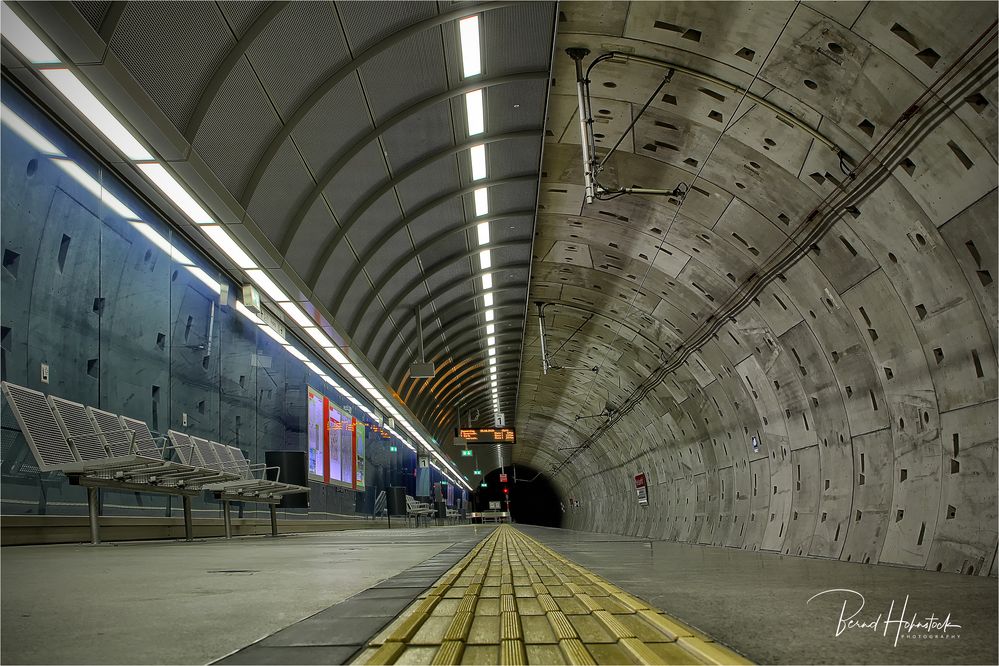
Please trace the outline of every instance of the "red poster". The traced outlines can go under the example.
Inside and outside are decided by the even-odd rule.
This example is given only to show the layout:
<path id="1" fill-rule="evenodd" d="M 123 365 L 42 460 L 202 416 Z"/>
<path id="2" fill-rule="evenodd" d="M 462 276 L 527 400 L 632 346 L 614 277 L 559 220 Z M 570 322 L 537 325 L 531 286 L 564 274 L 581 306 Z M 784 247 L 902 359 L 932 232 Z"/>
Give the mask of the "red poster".
<path id="1" fill-rule="evenodd" d="M 323 448 L 324 452 L 323 457 L 324 461 L 330 460 L 330 420 L 329 416 L 330 408 L 330 403 L 328 398 L 324 397 L 323 404 L 323 419 L 324 427 Z M 324 463 L 323 470 L 324 482 L 328 484 L 330 480 L 329 466 Z"/>

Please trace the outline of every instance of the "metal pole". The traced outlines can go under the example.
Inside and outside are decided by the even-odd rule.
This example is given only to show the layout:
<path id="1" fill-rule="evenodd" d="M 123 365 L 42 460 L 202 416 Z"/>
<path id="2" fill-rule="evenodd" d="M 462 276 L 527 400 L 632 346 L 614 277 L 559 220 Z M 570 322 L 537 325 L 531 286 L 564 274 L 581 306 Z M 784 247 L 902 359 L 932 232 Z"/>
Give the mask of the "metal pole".
<path id="1" fill-rule="evenodd" d="M 589 121 L 586 102 L 585 89 L 586 80 L 582 68 L 582 60 L 590 51 L 584 48 L 570 48 L 565 51 L 575 62 L 577 81 L 577 100 L 578 104 L 582 154 L 584 167 L 584 174 L 585 200 L 587 204 L 592 203 L 594 194 L 592 167 L 592 159 L 590 153 L 590 146 L 588 138 Z"/>
<path id="2" fill-rule="evenodd" d="M 183 495 L 183 511 L 184 515 L 185 537 L 185 541 L 193 541 L 193 527 L 192 510 L 191 506 L 192 500 L 190 495 Z"/>
<path id="3" fill-rule="evenodd" d="M 98 498 L 98 489 L 95 487 L 87 487 L 89 519 L 90 525 L 91 543 L 95 545 L 100 543 L 99 532 L 99 526 L 98 511 L 99 507 Z"/>
<path id="4" fill-rule="evenodd" d="M 543 366 L 543 374 L 546 375 L 549 367 L 548 363 L 546 347 L 545 332 L 543 309 L 543 303 L 540 302 L 536 302 L 538 310 L 539 331 Z"/>
<path id="5" fill-rule="evenodd" d="M 226 539 L 232 539 L 232 529 L 230 509 L 230 503 L 227 499 L 222 502 L 223 513 L 224 531 Z"/>
<path id="6" fill-rule="evenodd" d="M 278 537 L 277 517 L 276 510 L 276 505 L 272 502 L 269 506 L 271 529 L 271 537 Z"/>

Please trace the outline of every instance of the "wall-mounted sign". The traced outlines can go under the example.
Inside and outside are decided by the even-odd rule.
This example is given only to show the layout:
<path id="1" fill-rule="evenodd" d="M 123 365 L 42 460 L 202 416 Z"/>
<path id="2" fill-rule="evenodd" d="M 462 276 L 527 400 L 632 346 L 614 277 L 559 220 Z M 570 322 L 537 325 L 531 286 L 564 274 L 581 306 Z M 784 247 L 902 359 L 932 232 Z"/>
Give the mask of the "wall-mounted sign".
<path id="1" fill-rule="evenodd" d="M 504 473 L 499 474 L 499 479 L 500 483 L 507 483 L 508 481 L 508 475 Z"/>
<path id="2" fill-rule="evenodd" d="M 648 505 L 647 482 L 645 473 L 640 473 L 635 475 L 635 484 L 639 505 Z"/>
<path id="3" fill-rule="evenodd" d="M 455 437 L 470 442 L 509 442 L 511 443 L 515 441 L 515 430 L 512 428 L 459 428 L 455 430 Z"/>
<path id="4" fill-rule="evenodd" d="M 422 468 L 428 468 L 429 466 L 429 459 L 425 456 L 420 456 L 418 460 L 419 467 Z"/>

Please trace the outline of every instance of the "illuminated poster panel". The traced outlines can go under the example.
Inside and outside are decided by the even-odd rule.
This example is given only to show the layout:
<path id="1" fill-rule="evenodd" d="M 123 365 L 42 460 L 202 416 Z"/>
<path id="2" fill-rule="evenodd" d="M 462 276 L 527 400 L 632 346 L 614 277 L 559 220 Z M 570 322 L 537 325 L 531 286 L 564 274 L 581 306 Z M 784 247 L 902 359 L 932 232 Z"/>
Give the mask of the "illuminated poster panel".
<path id="1" fill-rule="evenodd" d="M 324 396 L 311 387 L 308 387 L 308 414 L 307 429 L 309 464 L 309 474 L 319 478 L 323 478 L 325 469 L 324 448 L 325 440 L 324 417 Z"/>
<path id="2" fill-rule="evenodd" d="M 354 487 L 359 490 L 365 489 L 365 471 L 364 464 L 365 442 L 367 429 L 363 423 L 355 422 L 355 427 L 354 432 L 355 436 L 354 457 L 355 464 L 354 475 Z"/>
<path id="3" fill-rule="evenodd" d="M 344 415 L 336 405 L 329 403 L 327 419 L 328 429 L 329 461 L 329 476 L 332 481 L 351 483 L 351 476 L 344 474 L 344 466 L 350 469 L 351 463 L 349 456 L 350 438 L 349 428 L 350 416 Z M 344 439 L 347 440 L 348 455 L 344 456 Z"/>

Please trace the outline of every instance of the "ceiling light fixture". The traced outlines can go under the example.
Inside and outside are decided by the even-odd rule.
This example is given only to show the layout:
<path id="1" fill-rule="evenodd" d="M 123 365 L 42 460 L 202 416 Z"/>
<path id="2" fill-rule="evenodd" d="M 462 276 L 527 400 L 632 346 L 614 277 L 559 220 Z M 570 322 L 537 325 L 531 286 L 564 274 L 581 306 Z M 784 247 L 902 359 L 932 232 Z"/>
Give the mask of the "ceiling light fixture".
<path id="1" fill-rule="evenodd" d="M 86 86 L 68 69 L 59 68 L 55 69 L 44 69 L 40 71 L 52 84 L 70 102 L 120 151 L 130 160 L 140 161 L 153 160 L 153 156 Z"/>
<path id="2" fill-rule="evenodd" d="M 235 242 L 224 228 L 218 225 L 206 225 L 201 228 L 205 233 L 239 268 L 244 269 L 256 268 L 256 265 L 246 252 Z"/>
<path id="3" fill-rule="evenodd" d="M 485 144 L 480 144 L 470 148 L 470 155 L 472 175 L 472 181 L 480 180 L 486 177 L 487 173 Z"/>
<path id="4" fill-rule="evenodd" d="M 299 307 L 294 302 L 281 302 L 277 304 L 285 312 L 301 327 L 307 327 L 314 324 L 310 317 Z"/>
<path id="5" fill-rule="evenodd" d="M 479 217 L 486 215 L 489 211 L 488 200 L 488 188 L 483 187 L 475 190 L 474 195 L 475 208 L 476 216 Z"/>
<path id="6" fill-rule="evenodd" d="M 479 252 L 480 260 L 480 268 L 483 270 L 489 269 L 491 266 L 491 253 L 489 249 L 483 250 Z"/>
<path id="7" fill-rule="evenodd" d="M 265 272 L 259 269 L 249 269 L 247 273 L 251 280 L 259 286 L 273 301 L 277 303 L 289 300 L 288 296 L 277 286 Z"/>
<path id="8" fill-rule="evenodd" d="M 465 94 L 466 116 L 469 136 L 474 136 L 484 131 L 484 119 L 482 90 L 478 89 Z"/>
<path id="9" fill-rule="evenodd" d="M 490 322 L 494 320 L 494 311 L 493 309 L 489 309 L 485 311 L 485 318 L 487 322 Z"/>
<path id="10" fill-rule="evenodd" d="M 492 289 L 493 284 L 492 277 L 492 273 L 486 273 L 481 276 L 482 288 L 486 290 Z"/>
<path id="11" fill-rule="evenodd" d="M 481 74 L 480 43 L 478 15 L 475 15 L 459 20 L 459 29 L 462 52 L 463 73 L 465 78 Z"/>
<path id="12" fill-rule="evenodd" d="M 192 221 L 196 224 L 214 224 L 215 220 L 200 206 L 180 183 L 159 163 L 151 162 L 137 165 L 140 170 Z"/>
<path id="13" fill-rule="evenodd" d="M 493 307 L 494 303 L 494 298 L 492 292 L 488 292 L 484 294 L 483 299 L 485 307 L 490 308 L 488 307 Z"/>
<path id="14" fill-rule="evenodd" d="M 489 222 L 482 222 L 477 225 L 477 236 L 479 245 L 485 245 L 489 243 L 490 239 Z"/>
<path id="15" fill-rule="evenodd" d="M 486 331 L 487 335 L 494 335 L 495 333 L 495 325 L 493 324 L 488 324 L 486 327 Z"/>
<path id="16" fill-rule="evenodd" d="M 7 4 L 3 3 L 0 12 L 0 22 L 3 26 L 2 34 L 26 60 L 33 64 L 60 64 L 59 58 L 48 48 Z"/>

